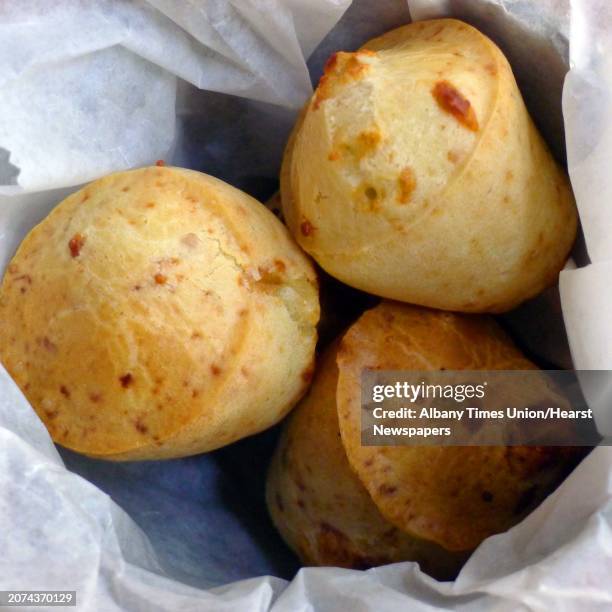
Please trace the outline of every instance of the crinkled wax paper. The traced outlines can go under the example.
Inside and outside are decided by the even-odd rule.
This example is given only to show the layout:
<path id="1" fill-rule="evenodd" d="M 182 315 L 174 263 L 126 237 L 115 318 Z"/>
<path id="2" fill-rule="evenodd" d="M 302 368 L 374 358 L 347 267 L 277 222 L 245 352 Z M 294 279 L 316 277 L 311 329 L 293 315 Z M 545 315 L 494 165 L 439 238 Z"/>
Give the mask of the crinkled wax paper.
<path id="1" fill-rule="evenodd" d="M 111 464 L 56 450 L 41 422 L 0 365 L 0 589 L 76 589 L 79 609 L 165 611 L 188 610 L 274 611 L 351 610 L 383 612 L 401 610 L 604 610 L 612 607 L 612 447 L 596 448 L 555 493 L 522 523 L 506 533 L 485 540 L 453 583 L 439 583 L 422 574 L 412 562 L 362 572 L 329 568 L 301 568 L 271 526 L 263 501 L 264 470 L 278 431 L 273 430 L 207 455 L 172 461 Z M 328 53 L 337 49 L 354 49 L 371 37 L 409 20 L 405 0 L 353 0 L 317 0 L 62 1 L 6 0 L 0 8 L 0 271 L 26 232 L 75 186 L 110 171 L 153 162 L 158 158 L 210 172 L 262 198 L 274 191 L 281 151 L 296 111 L 311 90 L 305 58 L 315 79 Z M 569 41 L 572 66 L 563 91 L 569 166 L 580 209 L 591 265 L 562 273 L 561 297 L 574 363 L 582 367 L 610 367 L 612 333 L 608 235 L 612 221 L 607 195 L 612 191 L 607 152 L 612 138 L 609 9 L 605 0 L 576 0 L 570 26 L 568 0 L 409 0 L 413 18 L 455 15 L 476 25 L 494 38 L 509 56 L 532 114 L 560 159 L 564 156 L 560 102 Z M 508 319 L 528 348 L 555 363 L 568 363 L 557 294 L 552 290 Z M 578 251 L 574 255 L 579 266 L 586 262 Z"/>

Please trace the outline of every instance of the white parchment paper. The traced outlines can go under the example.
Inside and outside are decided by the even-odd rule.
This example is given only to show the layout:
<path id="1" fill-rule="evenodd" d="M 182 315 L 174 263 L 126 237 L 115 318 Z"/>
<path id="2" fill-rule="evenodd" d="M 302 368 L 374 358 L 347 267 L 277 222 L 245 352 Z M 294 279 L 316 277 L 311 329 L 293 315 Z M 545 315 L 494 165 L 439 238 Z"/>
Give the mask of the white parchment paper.
<path id="1" fill-rule="evenodd" d="M 251 442 L 211 454 L 179 461 L 115 465 L 57 452 L 42 424 L 4 370 L 0 371 L 0 589 L 76 589 L 79 609 L 88 610 L 391 611 L 402 610 L 612 610 L 612 448 L 602 447 L 592 452 L 558 490 L 518 527 L 483 542 L 454 583 L 438 583 L 422 574 L 414 563 L 403 563 L 362 572 L 327 568 L 302 568 L 292 581 L 258 575 L 278 573 L 272 559 L 283 546 L 258 514 L 256 494 L 250 500 L 247 485 L 261 468 Z M 75 186 L 108 172 L 164 158 L 217 175 L 256 194 L 273 188 L 281 150 L 296 109 L 311 90 L 305 59 L 346 10 L 349 0 L 112 1 L 14 0 L 0 6 L 0 271 L 27 231 Z M 560 293 L 573 356 L 578 367 L 612 367 L 612 293 L 610 289 L 612 216 L 608 204 L 612 181 L 607 162 L 612 137 L 610 55 L 611 24 L 606 0 L 575 0 L 571 23 L 565 0 L 409 0 L 413 18 L 455 15 L 481 27 L 508 52 L 533 115 L 560 158 L 564 156 L 560 102 L 569 39 L 572 63 L 563 98 L 570 171 L 577 196 L 591 265 L 563 272 Z M 371 37 L 408 20 L 404 0 L 354 0 L 343 18 L 310 59 L 311 74 L 317 74 L 328 51 L 355 48 Z M 526 339 L 555 301 L 554 291 L 536 306 L 537 318 L 524 311 L 514 322 Z M 531 347 L 554 359 L 562 349 L 554 330 L 541 334 Z"/>
<path id="2" fill-rule="evenodd" d="M 574 270 L 563 271 L 560 280 L 560 288 L 566 325 L 575 367 L 587 370 L 612 370 L 612 241 L 609 234 L 612 229 L 612 182 L 610 174 L 610 161 L 612 157 L 612 34 L 612 5 L 604 0 L 574 1 L 570 53 L 572 68 L 565 83 L 563 101 L 568 147 L 568 163 L 571 180 L 577 198 L 586 249 L 591 264 Z M 583 384 L 586 398 L 595 412 L 598 428 L 608 436 L 612 436 L 612 375 L 598 383 Z"/>

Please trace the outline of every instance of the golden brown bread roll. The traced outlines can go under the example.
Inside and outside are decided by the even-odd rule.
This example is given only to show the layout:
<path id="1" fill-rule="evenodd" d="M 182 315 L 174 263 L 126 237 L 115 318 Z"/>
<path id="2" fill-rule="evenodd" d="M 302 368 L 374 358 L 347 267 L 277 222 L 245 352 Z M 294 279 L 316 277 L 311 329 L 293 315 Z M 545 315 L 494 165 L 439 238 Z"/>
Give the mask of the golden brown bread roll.
<path id="1" fill-rule="evenodd" d="M 508 447 L 498 446 L 441 447 L 409 446 L 385 447 L 361 446 L 361 373 L 363 369 L 388 370 L 528 370 L 537 369 L 515 346 L 492 318 L 443 312 L 390 302 L 384 302 L 379 306 L 365 313 L 343 338 L 337 359 L 339 370 L 337 397 L 340 430 L 349 462 L 387 520 L 405 531 L 436 542 L 450 550 L 472 550 L 487 536 L 506 530 L 518 522 L 542 500 L 566 474 L 568 464 L 576 455 L 576 449 L 568 447 Z M 545 400 L 549 392 L 543 383 L 541 400 Z"/>
<path id="2" fill-rule="evenodd" d="M 438 545 L 402 532 L 385 520 L 364 487 L 351 469 L 340 436 L 335 398 L 338 379 L 338 370 L 336 364 L 336 345 L 326 352 L 319 365 L 318 372 L 308 394 L 288 418 L 270 467 L 267 485 L 267 504 L 274 523 L 287 543 L 295 550 L 306 565 L 333 566 L 361 569 L 406 560 L 418 560 L 423 570 L 439 579 L 453 579 L 468 555 L 450 552 Z"/>
<path id="3" fill-rule="evenodd" d="M 70 196 L 25 238 L 6 272 L 0 292 L 0 358 L 59 444 L 76 451 L 107 459 L 154 459 L 181 456 L 211 450 L 267 428 L 283 417 L 304 391 L 311 376 L 319 310 L 315 271 L 279 221 L 253 198 L 213 177 L 179 168 L 153 167 L 106 176 Z"/>
<path id="4" fill-rule="evenodd" d="M 577 220 L 574 201 L 566 175 L 558 167 L 530 119 L 508 63 L 499 49 L 476 29 L 455 19 L 411 23 L 370 41 L 357 53 L 337 53 L 330 59 L 315 94 L 303 110 L 286 147 L 281 176 L 282 205 L 285 218 L 297 241 L 326 271 L 343 282 L 376 295 L 437 308 L 469 312 L 499 312 L 510 309 L 555 282 L 574 240 Z"/>
<path id="5" fill-rule="evenodd" d="M 338 350 L 332 348 L 320 366 L 310 391 L 290 416 L 272 462 L 268 482 L 268 504 L 273 520 L 285 539 L 307 564 L 361 567 L 402 560 L 417 560 L 424 571 L 440 578 L 451 578 L 476 546 L 488 536 L 505 530 L 518 522 L 542 500 L 566 474 L 578 454 L 571 448 L 515 447 L 436 447 L 418 446 L 370 447 L 361 445 L 361 376 L 362 369 L 387 370 L 535 369 L 490 317 L 447 313 L 386 301 L 363 315 L 346 333 Z"/>

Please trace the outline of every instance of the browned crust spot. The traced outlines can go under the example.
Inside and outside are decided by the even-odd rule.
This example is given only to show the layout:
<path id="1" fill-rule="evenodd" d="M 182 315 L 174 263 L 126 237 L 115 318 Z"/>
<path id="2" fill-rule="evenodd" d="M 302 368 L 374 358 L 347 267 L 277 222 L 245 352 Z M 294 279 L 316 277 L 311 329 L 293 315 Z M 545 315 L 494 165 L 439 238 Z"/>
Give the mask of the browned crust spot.
<path id="1" fill-rule="evenodd" d="M 313 109 L 317 110 L 323 101 L 333 96 L 335 87 L 338 85 L 362 78 L 367 70 L 369 65 L 361 61 L 361 57 L 377 55 L 372 51 L 363 49 L 353 53 L 340 51 L 331 55 L 324 67 L 324 72 L 319 82 L 313 101 Z"/>
<path id="2" fill-rule="evenodd" d="M 305 219 L 300 225 L 300 231 L 303 236 L 309 236 L 313 234 L 316 228 L 313 225 L 309 220 Z"/>
<path id="3" fill-rule="evenodd" d="M 142 421 L 140 417 L 135 420 L 134 425 L 135 429 L 140 433 L 142 434 L 146 434 L 148 432 L 148 428 Z"/>
<path id="4" fill-rule="evenodd" d="M 86 239 L 82 234 L 76 233 L 69 241 L 68 245 L 71 256 L 75 258 L 79 256 Z"/>
<path id="5" fill-rule="evenodd" d="M 222 370 L 219 366 L 215 364 L 211 364 L 210 369 L 211 373 L 215 376 L 219 376 L 221 374 Z"/>
<path id="6" fill-rule="evenodd" d="M 133 378 L 132 374 L 129 372 L 119 378 L 120 383 L 123 388 L 128 388 L 133 382 Z"/>
<path id="7" fill-rule="evenodd" d="M 479 126 L 477 118 L 473 108 L 468 99 L 452 85 L 449 81 L 443 80 L 436 82 L 431 93 L 442 110 L 450 114 L 469 130 L 474 132 L 478 131 Z"/>
<path id="8" fill-rule="evenodd" d="M 167 281 L 167 277 L 164 275 L 160 273 L 156 273 L 154 276 L 155 283 L 161 285 L 165 284 Z"/>
<path id="9" fill-rule="evenodd" d="M 361 148 L 366 152 L 372 151 L 376 149 L 380 143 L 382 139 L 380 132 L 376 130 L 371 130 L 369 131 L 364 131 L 359 134 L 357 138 L 357 141 Z"/>
<path id="10" fill-rule="evenodd" d="M 404 204 L 409 201 L 416 187 L 417 182 L 414 173 L 410 167 L 406 167 L 401 172 L 398 179 L 398 186 L 397 199 L 399 203 Z"/>
<path id="11" fill-rule="evenodd" d="M 47 351 L 52 352 L 56 352 L 57 348 L 57 346 L 46 336 L 41 339 L 40 343 Z"/>
<path id="12" fill-rule="evenodd" d="M 375 126 L 374 129 L 366 130 L 359 133 L 356 138 L 350 141 L 337 143 L 327 156 L 330 161 L 335 161 L 342 158 L 346 155 L 359 160 L 366 156 L 371 154 L 376 151 L 382 140 L 382 135 Z"/>
<path id="13" fill-rule="evenodd" d="M 16 282 L 23 281 L 24 283 L 28 285 L 32 285 L 32 279 L 30 275 L 28 274 L 21 274 L 23 275 L 13 277 L 13 281 Z M 21 293 L 25 293 L 27 287 L 23 286 L 20 289 Z"/>
<path id="14" fill-rule="evenodd" d="M 449 150 L 447 153 L 447 158 L 450 162 L 455 164 L 459 161 L 460 157 L 456 150 Z"/>

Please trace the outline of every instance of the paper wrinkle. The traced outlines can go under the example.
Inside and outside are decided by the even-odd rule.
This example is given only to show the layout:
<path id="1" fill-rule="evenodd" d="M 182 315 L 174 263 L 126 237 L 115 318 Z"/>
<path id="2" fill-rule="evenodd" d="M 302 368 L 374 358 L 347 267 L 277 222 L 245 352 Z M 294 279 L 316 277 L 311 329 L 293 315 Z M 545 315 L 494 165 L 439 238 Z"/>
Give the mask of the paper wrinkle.
<path id="1" fill-rule="evenodd" d="M 593 263 L 612 260 L 612 242 L 609 238 L 609 231 L 612 226 L 612 208 L 608 205 L 612 198 L 612 186 L 609 176 L 609 162 L 612 152 L 612 39 L 609 33 L 612 27 L 612 5 L 604 0 L 575 0 L 572 4 L 573 14 L 570 53 L 572 69 L 565 84 L 563 95 L 563 107 L 566 124 L 566 135 L 568 143 L 568 160 L 569 170 L 579 210 L 588 253 Z M 611 362 L 601 368 L 609 369 Z"/>
<path id="2" fill-rule="evenodd" d="M 201 89 L 232 94 L 293 109 L 299 108 L 312 91 L 304 53 L 310 51 L 344 12 L 350 0 L 317 0 L 308 6 L 303 1 L 261 0 L 214 0 L 178 3 L 168 0 L 85 0 L 75 3 L 68 0 L 5 2 L 0 9 L 0 152 L 0 196 L 80 184 L 107 173 L 124 168 L 149 164 L 168 155 L 175 137 L 175 100 L 178 77 Z M 308 14 L 312 14 L 312 29 L 308 29 Z"/>
<path id="3" fill-rule="evenodd" d="M 610 178 L 610 160 L 612 156 L 612 18 L 612 7 L 609 2 L 598 0 L 572 0 L 572 11 L 570 57 L 572 68 L 566 80 L 563 92 L 563 108 L 568 149 L 568 166 L 580 216 L 584 241 L 591 264 L 575 270 L 563 272 L 560 279 L 560 291 L 566 328 L 575 367 L 584 370 L 612 370 L 612 292 L 610 288 L 612 269 L 612 242 L 609 237 L 612 230 L 612 182 Z M 600 380 L 599 384 L 581 380 L 585 395 L 595 415 L 599 431 L 605 436 L 612 436 L 612 372 L 606 381 Z"/>
<path id="4" fill-rule="evenodd" d="M 430 610 L 605 609 L 612 607 L 612 448 L 594 450 L 556 492 L 519 525 L 482 543 L 454 583 L 439 583 L 421 573 L 415 563 L 400 563 L 363 572 L 330 568 L 303 568 L 291 582 L 270 576 L 251 578 L 210 589 L 236 568 L 266 567 L 266 552 L 252 553 L 258 542 L 227 506 L 218 486 L 233 483 L 217 455 L 153 464 L 114 465 L 61 454 L 69 466 L 111 492 L 137 518 L 143 529 L 103 491 L 65 466 L 42 424 L 6 372 L 0 371 L 0 589 L 76 589 L 80 610 L 225 610 L 286 612 L 351 609 L 362 611 Z M 273 178 L 295 111 L 311 90 L 304 61 L 349 5 L 349 0 L 122 1 L 25 0 L 0 5 L 0 265 L 2 271 L 25 234 L 76 186 L 110 171 L 145 164 L 162 157 L 211 172 L 245 188 L 263 177 Z M 612 128 L 610 97 L 609 8 L 603 0 L 575 0 L 570 40 L 572 66 L 563 95 L 570 171 L 593 264 L 561 273 L 560 294 L 574 362 L 580 368 L 609 368 L 612 363 L 612 293 L 608 290 L 612 267 L 605 237 L 610 226 L 609 141 Z M 568 33 L 567 0 L 530 3 L 525 0 L 409 0 L 414 17 L 453 15 L 472 21 L 496 37 L 509 55 L 538 124 L 561 156 L 560 109 L 552 108 L 562 89 Z M 402 0 L 355 0 L 343 22 L 324 42 L 311 63 L 318 70 L 329 50 L 358 47 L 369 36 L 394 26 L 406 7 Z M 206 549 L 195 554 L 185 533 L 196 534 L 196 528 L 207 532 Z M 558 298 L 551 290 L 535 310 L 553 312 Z M 555 357 L 561 349 L 550 344 L 543 334 L 541 354 Z M 603 406 L 608 391 L 593 388 L 591 402 Z M 597 424 L 612 429 L 602 406 Z M 167 506 L 176 507 L 183 513 L 167 514 Z M 184 81 L 211 91 L 196 91 Z M 524 330 L 528 314 L 517 325 Z M 243 96 L 227 97 L 213 91 Z"/>

